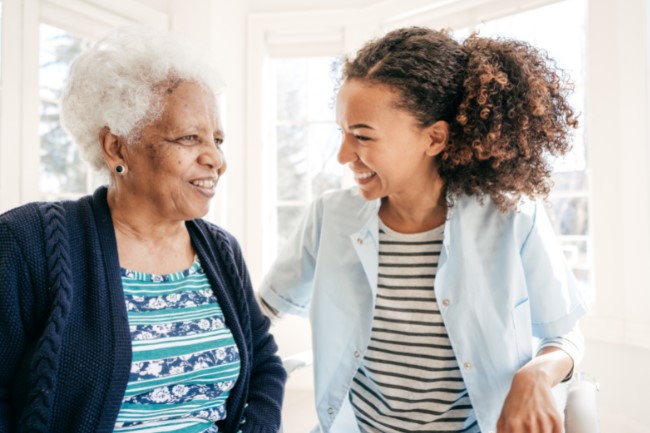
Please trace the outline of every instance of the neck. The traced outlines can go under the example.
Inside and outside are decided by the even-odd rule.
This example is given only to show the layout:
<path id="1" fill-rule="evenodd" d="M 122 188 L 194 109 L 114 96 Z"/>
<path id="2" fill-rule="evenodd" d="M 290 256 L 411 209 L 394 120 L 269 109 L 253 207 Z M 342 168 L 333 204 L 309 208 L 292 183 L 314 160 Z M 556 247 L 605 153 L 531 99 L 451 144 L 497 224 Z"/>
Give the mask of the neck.
<path id="1" fill-rule="evenodd" d="M 447 216 L 447 207 L 444 184 L 439 179 L 428 187 L 419 189 L 415 188 L 401 194 L 392 194 L 382 199 L 379 215 L 383 222 L 392 229 L 401 233 L 418 233 L 430 230 L 444 224 Z"/>
<path id="2" fill-rule="evenodd" d="M 149 242 L 153 242 L 172 238 L 181 234 L 186 233 L 185 222 L 180 220 L 171 220 L 163 218 L 158 214 L 150 211 L 142 201 L 136 201 L 131 199 L 123 194 L 117 194 L 115 188 L 109 188 L 107 199 L 113 222 L 116 231 L 131 238 Z"/>
<path id="3" fill-rule="evenodd" d="M 120 265 L 125 268 L 149 273 L 164 274 L 182 270 L 190 266 L 194 257 L 194 250 L 184 221 L 166 220 L 149 212 L 141 206 L 134 206 L 127 200 L 119 197 L 109 188 L 108 195 L 108 202 L 114 226 Z"/>

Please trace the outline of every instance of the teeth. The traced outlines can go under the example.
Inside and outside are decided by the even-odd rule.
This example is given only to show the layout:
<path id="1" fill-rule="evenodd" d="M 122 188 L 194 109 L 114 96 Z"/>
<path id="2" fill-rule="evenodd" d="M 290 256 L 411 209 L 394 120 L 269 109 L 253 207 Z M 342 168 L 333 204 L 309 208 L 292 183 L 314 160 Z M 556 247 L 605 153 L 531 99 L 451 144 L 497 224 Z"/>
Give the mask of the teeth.
<path id="1" fill-rule="evenodd" d="M 207 188 L 210 189 L 215 187 L 216 181 L 213 179 L 200 179 L 202 180 L 197 180 L 191 181 L 192 184 L 199 187 L 203 188 Z"/>
<path id="2" fill-rule="evenodd" d="M 360 180 L 369 178 L 375 175 L 377 173 L 373 172 L 367 172 L 365 173 L 355 173 L 355 174 L 354 178 Z"/>

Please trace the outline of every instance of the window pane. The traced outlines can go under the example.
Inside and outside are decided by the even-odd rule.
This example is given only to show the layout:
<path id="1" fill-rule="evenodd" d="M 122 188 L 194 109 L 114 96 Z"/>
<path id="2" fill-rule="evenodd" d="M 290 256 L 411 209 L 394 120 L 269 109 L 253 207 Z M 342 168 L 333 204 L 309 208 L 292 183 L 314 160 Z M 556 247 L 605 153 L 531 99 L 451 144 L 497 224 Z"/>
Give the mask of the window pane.
<path id="1" fill-rule="evenodd" d="M 272 61 L 272 64 L 275 69 L 277 96 L 277 112 L 276 119 L 279 121 L 304 120 L 307 116 L 307 88 L 304 86 L 307 74 L 307 63 L 302 59 L 284 59 L 281 61 Z"/>
<path id="2" fill-rule="evenodd" d="M 59 119 L 59 101 L 71 61 L 87 46 L 87 41 L 69 34 L 65 31 L 45 24 L 40 24 L 40 43 L 39 60 L 40 64 L 39 81 L 39 94 L 41 99 L 39 132 L 41 141 L 41 163 L 39 184 L 43 199 L 53 199 L 85 194 L 89 189 L 90 173 L 86 165 L 81 159 L 77 148 L 60 126 Z"/>
<path id="3" fill-rule="evenodd" d="M 277 153 L 277 194 L 278 200 L 297 200 L 306 201 L 308 198 L 307 182 L 309 173 L 309 150 L 307 144 L 307 128 L 302 125 L 284 125 L 276 127 Z"/>
<path id="4" fill-rule="evenodd" d="M 86 190 L 86 170 L 84 162 L 80 160 L 79 153 L 59 124 L 59 103 L 42 101 L 39 130 L 41 138 L 41 163 L 40 186 L 43 198 L 51 198 L 58 197 L 60 193 L 72 193 L 83 194 Z"/>
<path id="5" fill-rule="evenodd" d="M 567 197 L 555 196 L 550 199 L 552 207 L 549 213 L 549 217 L 557 235 L 579 235 L 586 236 L 588 233 L 588 197 Z"/>
<path id="6" fill-rule="evenodd" d="M 552 176 L 554 184 L 552 189 L 557 193 L 569 191 L 588 191 L 588 184 L 587 173 L 584 171 L 556 171 Z"/>
<path id="7" fill-rule="evenodd" d="M 343 168 L 338 162 L 336 158 L 340 144 L 340 134 L 336 125 L 329 123 L 318 123 L 310 126 L 308 137 L 308 144 L 311 150 L 312 156 L 311 173 L 313 173 L 311 180 L 311 197 L 317 197 L 327 190 L 341 187 Z"/>
<path id="8" fill-rule="evenodd" d="M 323 57 L 325 58 L 314 58 L 309 60 L 307 69 L 308 95 L 307 105 L 308 107 L 308 117 L 310 121 L 334 121 L 334 115 L 335 91 L 339 73 L 338 69 L 335 68 L 335 64 L 331 58 Z"/>
<path id="9" fill-rule="evenodd" d="M 278 206 L 277 211 L 278 230 L 277 241 L 277 249 L 281 248 L 292 232 L 297 226 L 305 209 L 303 206 Z"/>
<path id="10" fill-rule="evenodd" d="M 306 207 L 313 199 L 329 189 L 340 187 L 343 169 L 336 160 L 340 137 L 334 118 L 334 96 L 338 72 L 333 69 L 334 59 L 327 57 L 309 57 L 307 58 L 276 58 L 269 61 L 269 87 L 267 93 L 272 104 L 267 110 L 273 125 L 274 138 L 276 186 L 275 187 L 275 214 L 277 218 L 277 226 L 264 228 L 277 234 L 266 239 L 267 244 L 280 247 Z"/>

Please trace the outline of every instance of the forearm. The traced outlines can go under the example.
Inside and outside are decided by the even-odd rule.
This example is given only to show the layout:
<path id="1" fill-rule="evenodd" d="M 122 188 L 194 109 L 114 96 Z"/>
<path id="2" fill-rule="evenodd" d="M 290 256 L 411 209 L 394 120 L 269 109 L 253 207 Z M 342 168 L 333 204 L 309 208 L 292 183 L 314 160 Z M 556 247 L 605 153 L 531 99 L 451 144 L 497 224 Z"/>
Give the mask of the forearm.
<path id="1" fill-rule="evenodd" d="M 272 324 L 274 324 L 285 315 L 273 307 L 268 303 L 261 297 L 259 291 L 255 293 L 255 297 L 262 312 L 266 316 L 270 319 Z"/>
<path id="2" fill-rule="evenodd" d="M 541 348 L 536 357 L 519 369 L 515 375 L 513 382 L 518 381 L 540 381 L 546 384 L 551 388 L 564 380 L 572 372 L 574 365 L 574 361 L 570 355 L 565 351 L 555 346 L 546 346 Z"/>
<path id="3" fill-rule="evenodd" d="M 514 377 L 497 424 L 497 432 L 504 433 L 538 432 L 549 433 L 562 433 L 562 419 L 557 410 L 551 388 L 563 380 L 573 367 L 573 360 L 567 353 L 556 347 L 546 347 L 541 349 L 537 356 L 517 371 Z"/>

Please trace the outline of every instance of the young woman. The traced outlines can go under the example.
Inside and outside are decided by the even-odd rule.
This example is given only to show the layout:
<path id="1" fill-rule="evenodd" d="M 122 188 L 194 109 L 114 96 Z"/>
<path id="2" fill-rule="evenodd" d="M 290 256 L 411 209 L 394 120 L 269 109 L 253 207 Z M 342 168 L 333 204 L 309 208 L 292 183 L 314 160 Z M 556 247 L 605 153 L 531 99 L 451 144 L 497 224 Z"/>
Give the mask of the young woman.
<path id="1" fill-rule="evenodd" d="M 569 148 L 568 133 L 578 124 L 567 100 L 568 87 L 552 61 L 526 43 L 473 36 L 460 44 L 444 32 L 421 28 L 403 28 L 370 42 L 343 65 L 343 81 L 337 97 L 337 119 L 343 134 L 338 159 L 353 171 L 357 187 L 324 195 L 314 203 L 264 281 L 259 295 L 270 314 L 310 314 L 313 334 L 316 403 L 321 432 L 438 432 L 561 433 L 562 421 L 551 388 L 569 378 L 582 353 L 583 341 L 576 324 L 587 309 L 540 202 L 533 200 L 547 195 L 550 189 L 548 156 L 564 155 Z"/>

